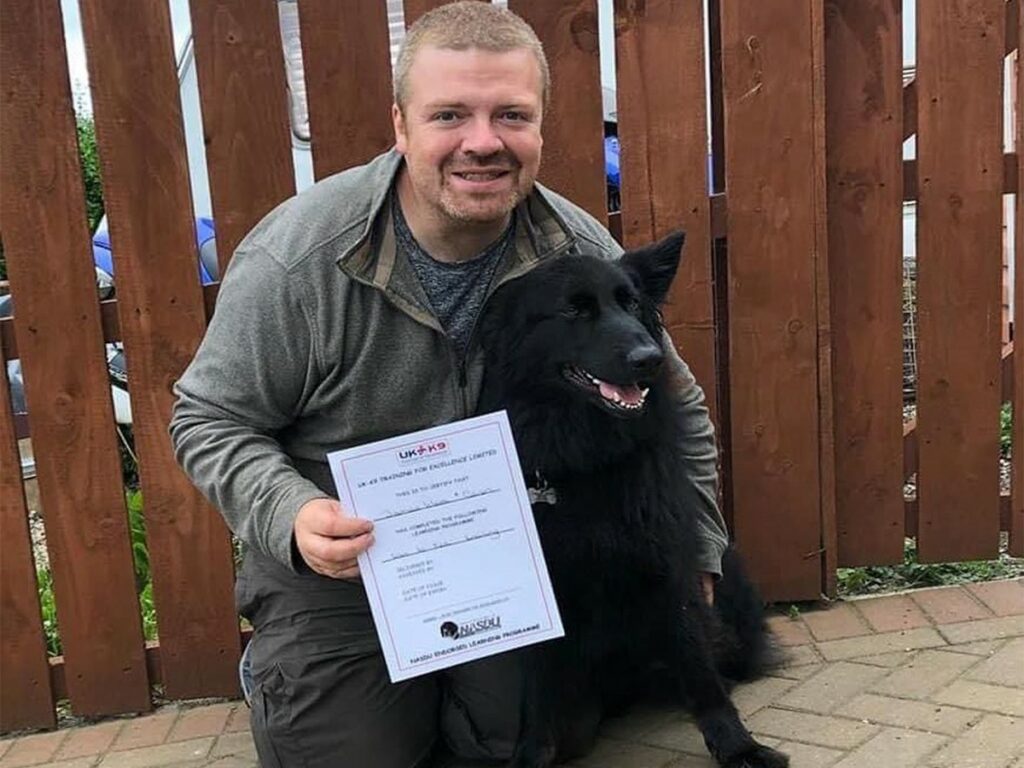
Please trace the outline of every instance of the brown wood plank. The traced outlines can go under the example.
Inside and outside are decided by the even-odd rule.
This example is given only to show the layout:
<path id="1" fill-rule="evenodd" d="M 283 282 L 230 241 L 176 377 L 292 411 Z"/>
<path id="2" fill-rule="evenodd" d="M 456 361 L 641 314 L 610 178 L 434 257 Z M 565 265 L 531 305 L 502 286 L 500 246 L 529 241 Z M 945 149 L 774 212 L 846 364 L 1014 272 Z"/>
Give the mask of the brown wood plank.
<path id="1" fill-rule="evenodd" d="M 299 0 L 299 13 L 305 77 L 308 99 L 314 174 L 317 179 L 366 162 L 392 145 L 394 140 L 390 111 L 392 96 L 389 31 L 386 4 L 377 0 L 350 0 L 344 4 L 331 0 Z"/>
<path id="2" fill-rule="evenodd" d="M 830 263 L 828 247 L 826 149 L 825 45 L 824 8 L 822 3 L 811 3 L 813 155 L 817 166 L 813 177 L 812 202 L 814 206 L 815 269 L 818 381 L 818 411 L 819 508 L 821 555 L 820 559 L 822 594 L 833 599 L 837 593 L 837 537 L 834 401 L 832 363 L 833 354 L 831 323 L 831 308 Z"/>
<path id="3" fill-rule="evenodd" d="M 700 4 L 657 0 L 643 4 L 620 0 L 615 7 L 618 125 L 622 156 L 622 228 L 625 247 L 636 247 L 663 237 L 673 230 L 684 229 L 687 235 L 682 262 L 664 311 L 666 325 L 678 349 L 703 388 L 713 413 L 716 409 L 715 336 L 707 165 L 707 113 L 706 109 L 703 12 Z"/>
<path id="4" fill-rule="evenodd" d="M 828 505 L 821 495 L 829 480 L 821 474 L 821 441 L 827 438 L 821 422 L 819 386 L 818 252 L 825 248 L 817 229 L 824 191 L 824 157 L 820 157 L 822 121 L 816 121 L 816 76 L 821 70 L 813 59 L 821 44 L 816 38 L 813 0 L 796 4 L 784 15 L 772 4 L 753 0 L 737 0 L 722 4 L 722 25 L 726 142 L 726 175 L 729 194 L 729 315 L 734 533 L 756 579 L 769 599 L 812 599 L 822 592 L 823 543 L 822 514 Z"/>
<path id="5" fill-rule="evenodd" d="M 295 192 L 288 100 L 277 4 L 274 0 L 190 0 L 190 6 L 213 212 L 216 225 L 218 258 L 222 274 L 238 243 L 263 216 Z"/>
<path id="6" fill-rule="evenodd" d="M 406 30 L 422 16 L 429 11 L 446 4 L 453 0 L 404 0 L 404 17 Z M 490 0 L 482 0 L 485 2 L 490 2 Z"/>
<path id="7" fill-rule="evenodd" d="M 1012 377 L 1014 388 L 1012 399 L 1013 419 L 1011 469 L 1011 500 L 1008 524 L 1010 554 L 1024 558 L 1024 351 L 1013 356 Z M 1016 60 L 1016 107 L 1015 111 L 1016 123 L 1015 137 L 1018 159 L 1024 151 L 1024 64 L 1019 51 Z M 1023 265 L 1018 257 L 1013 289 L 1014 293 L 1014 318 L 1015 340 L 1024 338 L 1024 275 L 1021 271 Z M 1021 244 L 1024 240 L 1024 201 L 1018 196 L 1016 200 L 1014 217 L 1016 251 L 1018 255 L 1024 252 Z M 1018 179 L 1018 189 L 1024 189 L 1024 167 L 1018 162 L 1012 175 Z M 1024 14 L 1018 13 L 1017 22 L 1014 26 L 1020 40 L 1019 27 L 1024 25 Z"/>
<path id="8" fill-rule="evenodd" d="M 144 0 L 126 15 L 120 0 L 93 0 L 81 8 L 115 269 L 121 330 L 124 340 L 132 400 L 134 436 L 140 460 L 145 519 L 163 659 L 165 694 L 172 699 L 237 694 L 238 633 L 233 597 L 233 562 L 229 536 L 219 514 L 209 506 L 177 466 L 167 434 L 173 400 L 171 387 L 191 358 L 205 329 L 204 299 L 195 273 L 197 260 L 185 146 L 168 7 L 164 0 Z"/>
<path id="9" fill-rule="evenodd" d="M 117 447 L 103 347 L 68 76 L 59 0 L 5 0 L 0 6 L 0 226 L 17 313 L 14 321 L 32 421 L 33 441 L 62 641 L 68 670 L 68 687 L 73 711 L 84 716 L 146 710 L 151 707 Z"/>
<path id="10" fill-rule="evenodd" d="M 919 554 L 923 562 L 981 559 L 996 556 L 998 541 L 1001 268 L 1002 114 L 1002 82 L 1005 0 L 931 0 L 918 8 L 918 251 L 918 444 Z"/>
<path id="11" fill-rule="evenodd" d="M 901 10 L 892 0 L 825 0 L 826 41 L 828 229 L 833 343 L 833 374 L 835 402 L 837 540 L 839 566 L 902 562 L 904 509 L 900 466 L 902 453 L 902 194 L 901 127 L 902 89 Z"/>
<path id="12" fill-rule="evenodd" d="M 539 180 L 582 207 L 602 222 L 608 220 L 603 141 L 603 127 L 598 40 L 598 22 L 596 0 L 509 0 L 508 7 L 521 16 L 534 28 L 544 47 L 551 72 L 552 83 L 551 100 L 543 120 L 544 150 Z"/>
<path id="13" fill-rule="evenodd" d="M 56 726 L 55 701 L 49 675 L 46 643 L 42 623 L 36 578 L 36 567 L 33 555 L 19 454 L 10 404 L 10 393 L 4 357 L 0 357 L 0 636 L 4 637 L 0 649 L 0 733 L 27 728 L 52 728 Z M 0 11 L 0 23 L 12 22 Z M 8 63 L 0 59 L 0 66 Z"/>
<path id="14" fill-rule="evenodd" d="M 712 186 L 714 193 L 724 193 L 725 183 L 724 118 L 724 103 L 723 99 L 720 0 L 708 0 L 708 38 L 710 104 L 711 120 Z"/>

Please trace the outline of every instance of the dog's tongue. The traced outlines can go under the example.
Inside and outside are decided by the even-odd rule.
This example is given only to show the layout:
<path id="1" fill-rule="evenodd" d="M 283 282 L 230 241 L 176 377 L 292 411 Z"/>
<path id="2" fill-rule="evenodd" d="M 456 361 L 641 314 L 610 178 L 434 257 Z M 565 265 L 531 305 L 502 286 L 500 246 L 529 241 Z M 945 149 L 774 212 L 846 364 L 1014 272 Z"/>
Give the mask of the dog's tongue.
<path id="1" fill-rule="evenodd" d="M 617 400 L 633 406 L 643 401 L 643 396 L 639 387 L 635 384 L 630 385 L 623 387 L 600 381 L 599 388 L 601 395 L 606 399 L 615 401 Z"/>

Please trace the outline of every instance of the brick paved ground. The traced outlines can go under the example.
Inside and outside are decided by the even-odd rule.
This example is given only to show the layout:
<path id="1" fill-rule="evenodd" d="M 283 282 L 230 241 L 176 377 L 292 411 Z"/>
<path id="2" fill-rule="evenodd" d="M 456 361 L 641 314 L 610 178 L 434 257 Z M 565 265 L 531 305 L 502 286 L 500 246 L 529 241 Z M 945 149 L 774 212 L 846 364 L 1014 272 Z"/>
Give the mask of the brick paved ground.
<path id="1" fill-rule="evenodd" d="M 791 754 L 794 768 L 1024 768 L 1024 579 L 843 602 L 793 619 L 778 615 L 770 623 L 790 656 L 786 664 L 764 680 L 739 688 L 733 697 L 752 730 L 766 742 Z M 113 720 L 89 726 L 0 740 L 0 768 L 35 765 L 75 768 L 152 768 L 198 766 L 249 768 L 257 765 L 244 705 L 232 702 L 196 707 L 169 707 L 147 717 Z M 595 753 L 576 764 L 582 768 L 713 768 L 694 725 L 683 712 L 650 709 L 607 723 Z"/>

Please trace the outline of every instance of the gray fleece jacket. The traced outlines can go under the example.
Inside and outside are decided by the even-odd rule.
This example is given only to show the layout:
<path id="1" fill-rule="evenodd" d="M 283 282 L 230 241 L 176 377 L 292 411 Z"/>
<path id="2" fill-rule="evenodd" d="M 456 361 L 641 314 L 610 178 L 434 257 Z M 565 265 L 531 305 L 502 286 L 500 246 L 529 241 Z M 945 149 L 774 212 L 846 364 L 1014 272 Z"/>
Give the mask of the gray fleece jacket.
<path id="1" fill-rule="evenodd" d="M 294 520 L 300 507 L 310 499 L 337 496 L 324 454 L 331 451 L 473 416 L 482 380 L 483 353 L 473 338 L 464 359 L 442 329 L 408 261 L 396 253 L 388 195 L 403 158 L 392 150 L 367 164 L 329 177 L 271 211 L 240 243 L 223 280 L 213 318 L 194 359 L 175 386 L 176 401 L 169 427 L 177 459 L 193 482 L 223 514 L 230 529 L 248 546 L 297 572 L 305 569 L 292 544 Z M 543 261 L 573 251 L 608 258 L 622 250 L 591 215 L 539 184 L 517 211 L 515 239 L 499 267 L 491 291 Z M 686 460 L 679 469 L 689 475 L 700 493 L 701 568 L 718 574 L 727 538 L 717 503 L 716 443 L 702 392 L 683 362 L 676 357 L 688 429 L 681 439 Z"/>

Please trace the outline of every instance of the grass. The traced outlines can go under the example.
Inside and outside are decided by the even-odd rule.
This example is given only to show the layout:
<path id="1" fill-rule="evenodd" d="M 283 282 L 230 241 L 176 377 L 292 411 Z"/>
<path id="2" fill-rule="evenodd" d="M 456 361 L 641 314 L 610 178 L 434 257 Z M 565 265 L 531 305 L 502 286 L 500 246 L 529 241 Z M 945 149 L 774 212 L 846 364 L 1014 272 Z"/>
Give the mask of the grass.
<path id="1" fill-rule="evenodd" d="M 987 561 L 923 564 L 918 561 L 916 540 L 907 538 L 905 542 L 903 563 L 890 566 L 875 566 L 856 568 L 839 568 L 837 575 L 838 589 L 840 596 L 860 595 L 1010 578 L 1024 576 L 1024 559 L 1014 558 L 1007 554 L 1005 546 L 1001 546 L 999 559 Z"/>

